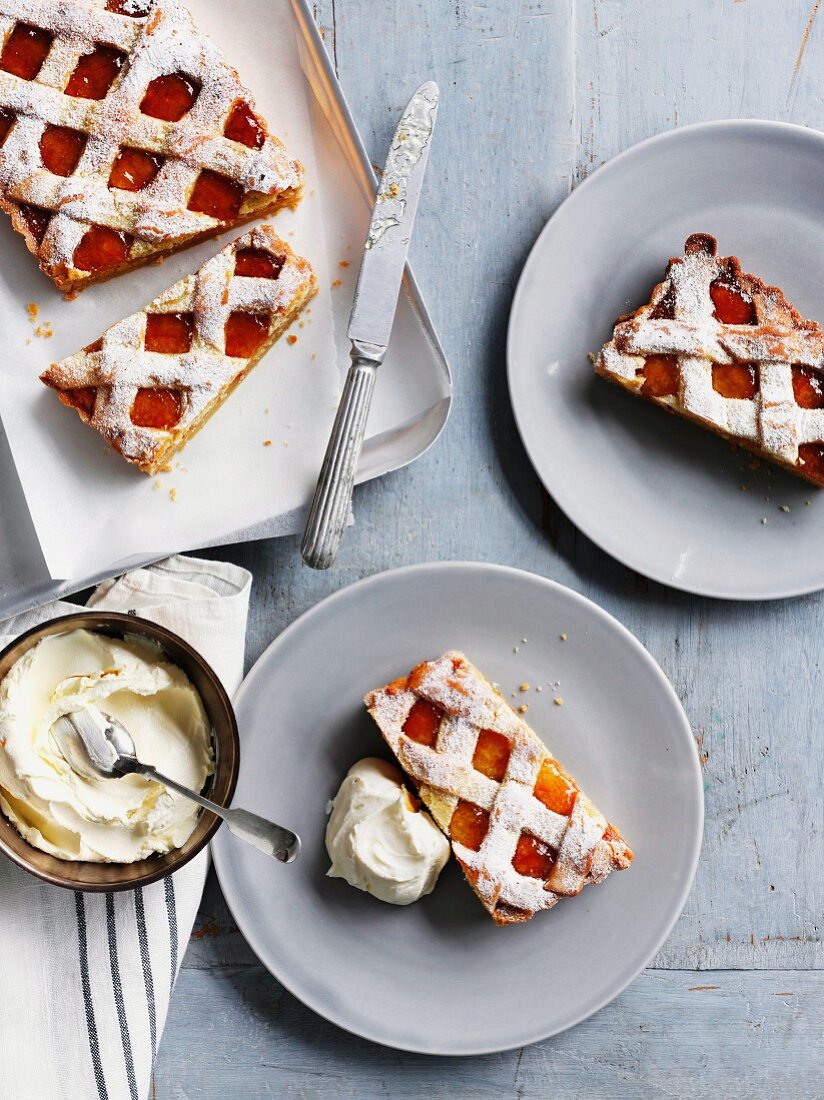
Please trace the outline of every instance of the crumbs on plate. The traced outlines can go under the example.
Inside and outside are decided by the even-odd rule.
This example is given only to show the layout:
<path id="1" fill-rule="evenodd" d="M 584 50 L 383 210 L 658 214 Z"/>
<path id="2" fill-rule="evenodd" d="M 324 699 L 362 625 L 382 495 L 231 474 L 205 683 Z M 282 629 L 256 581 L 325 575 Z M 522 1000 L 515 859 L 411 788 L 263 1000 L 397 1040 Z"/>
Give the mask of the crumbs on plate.
<path id="1" fill-rule="evenodd" d="M 53 337 L 54 333 L 51 321 L 44 321 L 34 329 L 33 336 L 47 339 Z M 26 306 L 26 311 L 28 318 L 32 325 L 36 324 L 40 311 L 37 302 L 29 302 Z M 25 342 L 30 344 L 30 339 Z"/>

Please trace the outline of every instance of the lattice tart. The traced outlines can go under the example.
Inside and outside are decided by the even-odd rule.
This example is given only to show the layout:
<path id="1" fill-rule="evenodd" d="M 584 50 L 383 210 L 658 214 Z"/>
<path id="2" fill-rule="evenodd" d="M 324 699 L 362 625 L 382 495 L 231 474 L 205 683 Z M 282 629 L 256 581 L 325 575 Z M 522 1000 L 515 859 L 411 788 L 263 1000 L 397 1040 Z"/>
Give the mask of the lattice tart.
<path id="1" fill-rule="evenodd" d="M 490 682 L 459 652 L 448 652 L 435 661 L 423 662 L 407 676 L 369 694 L 365 701 L 382 734 L 440 828 L 449 837 L 455 855 L 482 904 L 498 924 L 528 921 L 537 911 L 552 908 L 561 896 L 577 895 L 587 883 L 600 883 L 614 869 L 627 869 L 634 856 L 615 827 L 610 824 Z"/>
<path id="2" fill-rule="evenodd" d="M 302 169 L 268 131 L 249 92 L 215 46 L 196 29 L 188 12 L 173 0 L 0 0 L 0 203 L 44 271 L 63 290 L 71 293 L 185 246 L 232 225 L 298 201 Z"/>
<path id="3" fill-rule="evenodd" d="M 780 290 L 743 271 L 736 256 L 718 257 L 715 237 L 695 233 L 686 240 L 684 256 L 670 260 L 664 281 L 654 288 L 649 302 L 616 323 L 612 340 L 603 346 L 594 366 L 598 374 L 671 411 L 692 420 L 815 483 L 824 486 L 824 332 L 815 321 L 803 318 Z"/>
<path id="4" fill-rule="evenodd" d="M 40 380 L 57 391 L 61 401 L 72 408 L 120 454 L 148 474 L 158 473 L 218 408 L 304 308 L 317 289 L 310 262 L 296 255 L 270 226 L 258 226 L 222 249 L 194 274 L 179 281 L 141 311 L 110 327 L 98 341 L 44 371 Z"/>

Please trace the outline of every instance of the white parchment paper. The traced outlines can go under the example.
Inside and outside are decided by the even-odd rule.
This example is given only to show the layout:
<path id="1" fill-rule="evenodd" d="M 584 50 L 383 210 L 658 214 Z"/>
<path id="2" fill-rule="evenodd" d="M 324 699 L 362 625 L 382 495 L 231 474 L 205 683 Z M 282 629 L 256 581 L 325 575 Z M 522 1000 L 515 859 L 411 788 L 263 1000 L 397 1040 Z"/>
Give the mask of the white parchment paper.
<path id="1" fill-rule="evenodd" d="M 0 413 L 25 497 L 49 572 L 57 581 L 80 581 L 185 549 L 291 533 L 301 528 L 331 425 L 348 356 L 347 324 L 372 203 L 349 132 L 329 100 L 330 88 L 319 60 L 303 39 L 289 0 L 188 0 L 200 28 L 218 43 L 253 93 L 270 126 L 306 167 L 306 194 L 297 212 L 282 211 L 273 221 L 279 233 L 312 262 L 321 288 L 293 347 L 281 341 L 177 459 L 173 471 L 154 482 L 128 466 L 36 380 L 43 367 L 94 340 L 110 324 L 146 305 L 156 294 L 191 271 L 241 231 L 233 231 L 154 266 L 91 289 L 67 304 L 42 274 L 5 218 L 0 217 Z M 371 478 L 414 459 L 437 435 L 445 420 L 451 388 L 447 366 L 409 297 L 402 292 L 387 356 L 379 374 L 359 475 Z M 19 558 L 29 552 L 31 533 L 6 530 L 1 535 L 0 585 L 42 583 L 40 562 L 27 569 Z M 437 195 L 426 189 L 418 219 L 421 234 L 437 207 Z M 14 475 L 4 448 L 0 452 L 0 488 L 7 493 Z M 32 323 L 25 307 L 34 301 L 39 315 Z M 34 335 L 38 327 L 54 336 Z"/>
<path id="2" fill-rule="evenodd" d="M 321 288 L 291 346 L 283 338 L 175 461 L 171 472 L 153 480 L 130 467 L 36 379 L 46 366 L 96 339 L 108 325 L 147 304 L 157 293 L 191 271 L 242 230 L 235 230 L 156 265 L 89 289 L 69 303 L 49 284 L 4 218 L 0 230 L 0 413 L 49 572 L 56 579 L 80 577 L 117 565 L 224 540 L 237 531 L 264 524 L 267 535 L 297 530 L 316 478 L 341 387 L 333 330 L 332 303 L 338 258 L 329 255 L 324 228 L 323 193 L 334 181 L 322 180 L 317 161 L 308 87 L 301 67 L 295 22 L 288 0 L 277 0 L 263 7 L 252 0 L 233 0 L 223 4 L 194 0 L 189 5 L 200 28 L 216 40 L 256 97 L 257 105 L 272 129 L 306 168 L 305 196 L 297 211 L 280 212 L 272 222 L 295 251 L 311 260 Z M 37 305 L 37 317 L 30 318 L 29 302 Z"/>

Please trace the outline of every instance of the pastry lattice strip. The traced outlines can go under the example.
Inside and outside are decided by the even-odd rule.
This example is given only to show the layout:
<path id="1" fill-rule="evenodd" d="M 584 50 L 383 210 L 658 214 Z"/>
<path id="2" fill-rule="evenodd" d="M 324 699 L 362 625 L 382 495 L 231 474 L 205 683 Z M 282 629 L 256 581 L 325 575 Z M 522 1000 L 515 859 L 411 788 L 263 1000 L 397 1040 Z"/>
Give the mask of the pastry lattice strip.
<path id="1" fill-rule="evenodd" d="M 62 289 L 70 289 L 130 267 L 261 212 L 298 199 L 302 171 L 255 113 L 254 100 L 217 48 L 196 29 L 187 10 L 171 0 L 0 0 L 0 202 L 45 270 Z M 83 248 L 77 250 L 92 228 L 96 231 Z"/>
<path id="2" fill-rule="evenodd" d="M 498 924 L 527 920 L 537 911 L 553 907 L 560 896 L 577 894 L 587 882 L 600 883 L 612 869 L 628 867 L 633 855 L 620 836 L 549 753 L 543 743 L 462 653 L 452 652 L 417 667 L 409 676 L 369 695 L 365 701 L 382 734 L 440 827 L 446 833 L 472 887 Z"/>
<path id="3" fill-rule="evenodd" d="M 596 362 L 596 372 L 625 388 L 705 426 L 817 484 L 824 484 L 824 333 L 816 322 L 801 317 L 781 291 L 742 271 L 736 257 L 717 257 L 714 237 L 696 233 L 686 241 L 684 256 L 670 261 L 665 280 L 656 287 L 648 304 L 616 323 L 613 338 L 602 349 Z"/>
<path id="4" fill-rule="evenodd" d="M 98 342 L 49 368 L 40 379 L 58 392 L 62 401 L 74 409 L 115 449 L 150 475 L 159 471 L 212 414 L 302 310 L 317 288 L 309 261 L 295 255 L 270 226 L 259 226 L 225 247 L 195 273 L 179 281 L 145 308 L 110 327 Z"/>

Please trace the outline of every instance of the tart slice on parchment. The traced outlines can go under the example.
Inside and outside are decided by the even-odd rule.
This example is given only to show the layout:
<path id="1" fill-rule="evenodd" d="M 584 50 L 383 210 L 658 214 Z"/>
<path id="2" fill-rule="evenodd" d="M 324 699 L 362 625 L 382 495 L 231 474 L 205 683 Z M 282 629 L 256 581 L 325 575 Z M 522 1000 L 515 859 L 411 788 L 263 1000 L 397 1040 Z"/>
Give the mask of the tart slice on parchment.
<path id="1" fill-rule="evenodd" d="M 296 255 L 271 227 L 260 225 L 225 247 L 193 274 L 181 280 L 140 311 L 110 327 L 99 340 L 61 362 L 53 364 L 41 375 L 41 380 L 127 460 L 152 476 L 161 470 L 212 415 L 301 312 L 317 289 L 310 262 Z"/>
<path id="2" fill-rule="evenodd" d="M 576 896 L 587 883 L 601 883 L 612 870 L 628 868 L 634 856 L 616 828 L 603 816 L 492 684 L 460 652 L 448 652 L 438 659 L 420 664 L 407 676 L 369 694 L 365 701 L 382 734 L 440 828 L 445 832 L 472 888 L 497 924 L 524 922 L 540 910 L 552 908 L 562 896 Z"/>
<path id="3" fill-rule="evenodd" d="M 197 30 L 187 10 L 174 0 L 6 0 L 0 7 L 0 204 L 47 275 L 70 296 L 89 284 L 138 266 L 222 230 L 299 200 L 303 169 L 268 131 L 251 95 L 217 47 Z"/>
<path id="4" fill-rule="evenodd" d="M 817 322 L 802 317 L 779 288 L 766 285 L 756 276 L 743 272 L 736 256 L 718 257 L 716 238 L 700 232 L 687 238 L 684 256 L 670 260 L 663 282 L 656 286 L 648 303 L 617 321 L 612 339 L 602 348 L 594 366 L 597 374 L 680 416 L 691 420 L 820 486 L 824 485 L 824 333 Z"/>

